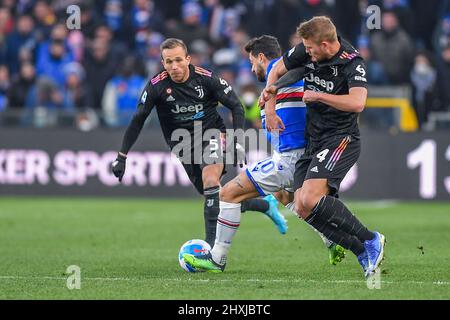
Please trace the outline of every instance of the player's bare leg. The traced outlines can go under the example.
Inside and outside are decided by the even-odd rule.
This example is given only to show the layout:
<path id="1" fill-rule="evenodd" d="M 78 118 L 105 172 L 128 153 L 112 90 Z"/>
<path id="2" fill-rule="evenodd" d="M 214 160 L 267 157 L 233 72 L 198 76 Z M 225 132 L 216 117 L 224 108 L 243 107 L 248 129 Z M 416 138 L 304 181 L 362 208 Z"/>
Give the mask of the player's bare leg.
<path id="1" fill-rule="evenodd" d="M 271 219 L 281 234 L 285 234 L 287 231 L 287 222 L 283 215 L 279 212 L 277 199 L 271 194 L 268 195 L 263 198 L 258 197 L 262 194 L 256 190 L 255 186 L 249 179 L 247 173 L 243 172 L 224 186 L 221 195 L 221 201 L 225 202 L 234 203 L 241 202 L 241 212 L 250 211 L 258 211 L 263 213 Z"/>
<path id="2" fill-rule="evenodd" d="M 304 182 L 302 188 L 299 188 L 295 193 L 295 199 L 296 211 L 300 216 L 301 218 L 306 219 L 311 213 L 315 206 L 324 195 L 328 195 L 329 191 L 328 190 L 327 179 L 311 179 Z"/>
<path id="3" fill-rule="evenodd" d="M 222 272 L 225 266 L 227 254 L 231 245 L 231 241 L 240 224 L 241 212 L 241 201 L 259 196 L 258 192 L 253 185 L 244 172 L 226 184 L 220 191 L 220 211 L 217 223 L 216 239 L 212 250 L 210 258 L 206 259 L 195 258 L 194 256 L 186 254 L 183 257 L 185 262 L 199 269 L 203 269 L 210 272 Z"/>
<path id="4" fill-rule="evenodd" d="M 211 251 L 211 257 L 212 261 L 194 261 L 194 263 L 203 263 L 206 270 L 212 271 L 223 270 L 226 263 L 227 255 L 229 249 L 233 238 L 240 224 L 241 214 L 241 202 L 248 199 L 249 199 L 261 196 L 251 181 L 250 181 L 245 172 L 243 172 L 229 182 L 220 190 L 220 211 L 217 223 L 217 229 L 215 243 L 213 248 Z M 198 267 L 203 267 L 200 265 L 195 265 Z M 186 262 L 190 263 L 193 261 L 188 261 Z"/>
<path id="5" fill-rule="evenodd" d="M 220 180 L 223 170 L 223 164 L 211 164 L 203 168 L 202 173 L 205 200 L 204 211 L 206 240 L 213 248 L 216 232 L 216 224 L 220 209 L 219 206 L 219 200 Z M 279 230 L 283 235 L 286 231 L 287 227 L 284 219 L 278 211 L 277 206 L 278 204 L 275 199 L 261 199 L 251 183 L 248 185 L 251 189 L 251 194 L 247 195 L 245 200 L 242 201 L 241 208 L 241 212 L 247 211 L 256 211 L 261 212 L 269 216 L 274 222 Z M 244 173 L 242 178 L 247 179 Z"/>
<path id="6" fill-rule="evenodd" d="M 294 194 L 285 190 L 281 190 L 277 192 L 276 192 L 273 194 L 276 199 L 285 206 L 286 206 L 294 201 Z"/>
<path id="7" fill-rule="evenodd" d="M 241 172 L 239 175 L 225 185 L 221 190 L 220 194 L 220 198 L 222 202 L 234 203 L 236 204 L 248 199 L 254 198 L 260 196 L 259 192 L 256 189 L 253 184 L 248 178 L 245 172 Z"/>

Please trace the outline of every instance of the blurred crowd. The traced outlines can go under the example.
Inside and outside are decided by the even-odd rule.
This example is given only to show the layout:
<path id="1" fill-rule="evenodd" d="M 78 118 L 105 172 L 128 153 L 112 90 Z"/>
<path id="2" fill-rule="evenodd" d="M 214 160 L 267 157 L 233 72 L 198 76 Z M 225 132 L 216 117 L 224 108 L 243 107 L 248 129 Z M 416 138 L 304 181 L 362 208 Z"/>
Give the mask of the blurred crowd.
<path id="1" fill-rule="evenodd" d="M 75 126 L 82 130 L 90 130 L 99 126 L 116 127 L 127 125 L 134 110 L 141 91 L 147 80 L 161 69 L 159 46 L 166 37 L 182 38 L 187 44 L 194 64 L 213 70 L 235 87 L 245 106 L 249 126 L 259 127 L 259 111 L 256 102 L 261 86 L 251 73 L 251 67 L 243 47 L 251 37 L 267 34 L 276 35 L 285 51 L 300 42 L 294 31 L 299 23 L 316 15 L 328 15 L 334 20 L 340 34 L 354 44 L 367 61 L 369 81 L 372 85 L 389 86 L 407 85 L 411 87 L 413 102 L 420 124 L 426 122 L 429 111 L 450 111 L 450 0 L 444 0 L 202 0 L 53 0 L 2 0 L 0 8 L 0 118 L 3 125 L 44 127 L 55 126 Z M 369 30 L 367 22 L 370 17 L 366 10 L 369 5 L 377 5 L 381 10 L 381 29 Z M 68 7 L 74 4 L 80 7 L 80 29 L 70 29 Z"/>

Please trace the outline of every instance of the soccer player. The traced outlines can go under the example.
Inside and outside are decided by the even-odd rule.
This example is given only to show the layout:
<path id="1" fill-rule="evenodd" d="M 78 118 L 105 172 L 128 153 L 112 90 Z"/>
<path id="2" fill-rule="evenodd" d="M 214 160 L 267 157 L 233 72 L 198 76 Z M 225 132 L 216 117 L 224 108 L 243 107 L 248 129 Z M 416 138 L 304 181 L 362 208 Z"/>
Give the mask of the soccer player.
<path id="1" fill-rule="evenodd" d="M 272 69 L 268 77 L 266 88 L 262 96 L 263 101 L 269 100 L 265 103 L 266 117 L 266 126 L 268 130 L 284 130 L 283 120 L 275 114 L 275 93 L 278 86 L 271 86 L 288 71 L 300 67 L 305 69 L 297 76 L 304 79 L 306 89 L 302 98 L 307 106 L 307 123 L 306 130 L 308 142 L 305 152 L 297 163 L 294 178 L 295 200 L 295 209 L 300 217 L 332 241 L 352 251 L 357 257 L 366 277 L 374 273 L 382 261 L 384 254 L 385 237 L 381 233 L 368 230 L 337 197 L 340 184 L 346 174 L 356 162 L 360 153 L 360 135 L 357 121 L 358 115 L 364 109 L 367 97 L 367 88 L 366 69 L 364 60 L 351 44 L 337 36 L 336 28 L 328 17 L 320 16 L 303 23 L 296 29 L 303 42 L 291 49 Z"/>
<path id="2" fill-rule="evenodd" d="M 248 168 L 233 180 L 227 183 L 220 191 L 220 212 L 218 220 L 215 244 L 211 251 L 211 255 L 206 255 L 198 258 L 188 254 L 184 255 L 185 262 L 191 265 L 196 269 L 206 270 L 212 272 L 223 272 L 232 239 L 239 225 L 241 216 L 240 203 L 244 200 L 260 195 L 272 194 L 279 192 L 289 192 L 288 196 L 281 200 L 286 207 L 292 210 L 294 209 L 292 184 L 294 177 L 295 164 L 303 154 L 306 143 L 304 136 L 305 126 L 306 106 L 302 99 L 304 88 L 304 80 L 300 80 L 295 83 L 279 91 L 276 100 L 276 111 L 285 123 L 286 129 L 281 135 L 273 135 L 267 131 L 267 138 L 272 143 L 274 151 L 272 156 L 248 167 Z M 277 64 L 281 56 L 281 48 L 276 37 L 264 35 L 248 42 L 245 47 L 252 65 L 252 70 L 259 81 L 265 81 L 267 75 L 273 66 Z M 324 237 L 319 232 L 330 253 L 330 263 L 334 265 L 344 257 L 345 251 L 341 246 L 335 244 Z M 265 119 L 264 108 L 261 109 L 262 127 L 265 128 Z"/>
<path id="3" fill-rule="evenodd" d="M 143 91 L 135 113 L 125 133 L 120 151 L 112 166 L 113 173 L 121 181 L 125 171 L 127 154 L 137 139 L 145 122 L 151 111 L 155 106 L 166 142 L 172 151 L 177 148 L 177 153 L 192 183 L 198 192 L 205 196 L 204 211 L 206 242 L 213 246 L 215 238 L 217 217 L 219 213 L 219 201 L 220 179 L 224 172 L 225 168 L 223 161 L 219 161 L 220 147 L 223 142 L 224 134 L 214 137 L 203 143 L 203 133 L 209 129 L 217 129 L 225 133 L 225 126 L 217 111 L 218 102 L 231 109 L 234 129 L 243 128 L 244 122 L 244 114 L 243 107 L 235 93 L 225 80 L 217 77 L 210 71 L 190 64 L 190 58 L 184 41 L 170 37 L 161 44 L 162 63 L 165 70 L 154 77 L 149 81 Z M 287 228 L 285 218 L 278 212 L 276 199 L 272 197 L 264 199 L 251 199 L 242 203 L 242 209 L 263 212 L 273 220 L 281 233 L 285 233 Z M 187 134 L 187 140 L 172 139 L 177 129 L 184 129 Z M 201 136 L 194 135 L 197 124 L 201 124 Z M 245 160 L 245 153 L 234 159 L 241 162 Z M 204 150 L 208 152 L 205 157 L 200 152 Z"/>

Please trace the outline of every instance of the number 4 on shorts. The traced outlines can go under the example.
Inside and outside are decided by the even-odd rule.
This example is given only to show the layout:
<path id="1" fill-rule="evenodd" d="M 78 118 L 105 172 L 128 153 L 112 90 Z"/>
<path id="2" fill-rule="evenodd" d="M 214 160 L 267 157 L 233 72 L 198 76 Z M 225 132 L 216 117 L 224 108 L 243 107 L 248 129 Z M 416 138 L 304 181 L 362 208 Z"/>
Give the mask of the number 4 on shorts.
<path id="1" fill-rule="evenodd" d="M 329 153 L 329 149 L 325 149 L 321 151 L 317 154 L 316 158 L 317 157 L 318 158 L 320 163 L 322 163 L 325 159 L 328 153 Z"/>

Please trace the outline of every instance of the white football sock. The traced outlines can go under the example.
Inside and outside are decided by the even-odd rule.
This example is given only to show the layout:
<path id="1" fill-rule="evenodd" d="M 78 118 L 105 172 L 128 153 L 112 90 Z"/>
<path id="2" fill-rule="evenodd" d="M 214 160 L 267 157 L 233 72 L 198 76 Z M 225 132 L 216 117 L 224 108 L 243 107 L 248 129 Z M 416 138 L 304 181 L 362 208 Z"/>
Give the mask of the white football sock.
<path id="1" fill-rule="evenodd" d="M 217 226 L 215 244 L 211 252 L 212 257 L 213 261 L 223 266 L 226 262 L 227 256 L 228 251 L 231 246 L 232 239 L 238 228 L 240 224 L 241 212 L 241 203 L 229 203 L 220 201 L 220 211 L 217 222 Z"/>
<path id="2" fill-rule="evenodd" d="M 326 238 L 322 233 L 315 229 L 312 225 L 308 224 L 307 225 L 309 226 L 319 235 L 327 248 L 329 248 L 333 243 L 333 242 Z M 289 202 L 285 207 L 293 212 L 297 215 L 297 214 L 294 209 L 295 207 L 295 206 L 294 202 Z"/>

